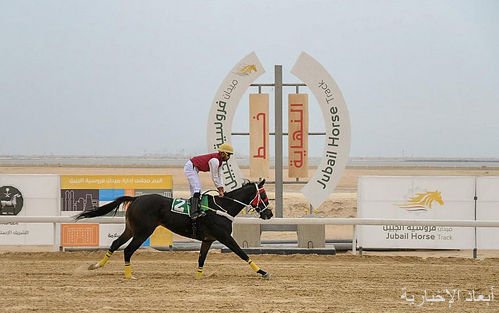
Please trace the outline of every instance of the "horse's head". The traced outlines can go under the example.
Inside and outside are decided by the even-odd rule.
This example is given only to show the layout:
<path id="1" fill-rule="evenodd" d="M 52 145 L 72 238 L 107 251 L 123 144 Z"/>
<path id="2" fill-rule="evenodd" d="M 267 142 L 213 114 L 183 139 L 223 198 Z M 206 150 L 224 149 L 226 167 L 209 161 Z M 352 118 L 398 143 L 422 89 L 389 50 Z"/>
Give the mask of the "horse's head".
<path id="1" fill-rule="evenodd" d="M 257 69 L 255 64 L 251 64 L 248 69 L 248 70 L 251 75 L 252 70 L 253 71 L 257 72 Z"/>
<path id="2" fill-rule="evenodd" d="M 265 220 L 269 219 L 273 217 L 273 215 L 266 192 L 263 186 L 265 182 L 265 178 L 264 180 L 257 184 L 255 182 L 256 189 L 257 189 L 255 197 L 251 203 L 251 205 L 259 214 L 260 218 Z"/>
<path id="3" fill-rule="evenodd" d="M 432 199 L 438 202 L 440 206 L 441 205 L 444 205 L 443 198 L 442 200 L 441 192 L 439 191 L 434 191 L 436 192 L 431 192 L 432 196 Z"/>

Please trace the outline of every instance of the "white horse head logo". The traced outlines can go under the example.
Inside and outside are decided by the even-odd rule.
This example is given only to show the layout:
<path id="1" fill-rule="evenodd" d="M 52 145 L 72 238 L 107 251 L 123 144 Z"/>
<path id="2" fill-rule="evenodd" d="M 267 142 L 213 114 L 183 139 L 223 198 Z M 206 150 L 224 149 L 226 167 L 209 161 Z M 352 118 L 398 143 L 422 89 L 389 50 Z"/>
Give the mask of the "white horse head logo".
<path id="1" fill-rule="evenodd" d="M 17 204 L 17 198 L 21 197 L 21 195 L 19 194 L 14 194 L 11 199 L 10 201 L 1 201 L 1 207 L 2 209 L 6 207 L 11 207 L 16 208 Z"/>

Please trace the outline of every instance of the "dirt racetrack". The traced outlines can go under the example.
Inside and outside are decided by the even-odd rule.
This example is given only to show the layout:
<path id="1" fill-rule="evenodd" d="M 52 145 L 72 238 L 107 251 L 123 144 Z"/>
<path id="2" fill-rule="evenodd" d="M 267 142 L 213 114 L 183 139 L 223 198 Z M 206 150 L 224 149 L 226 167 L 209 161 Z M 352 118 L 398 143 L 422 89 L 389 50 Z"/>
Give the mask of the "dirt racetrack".
<path id="1" fill-rule="evenodd" d="M 481 300 L 480 295 L 487 299 L 491 297 L 491 288 L 498 285 L 499 271 L 499 259 L 493 258 L 478 260 L 467 258 L 424 258 L 409 256 L 354 256 L 346 253 L 333 256 L 299 255 L 290 256 L 262 255 L 251 256 L 255 263 L 273 275 L 271 279 L 264 279 L 255 274 L 250 267 L 232 254 L 223 254 L 216 251 L 210 252 L 205 267 L 205 277 L 199 280 L 195 279 L 198 253 L 188 252 L 162 252 L 138 251 L 131 260 L 136 280 L 124 280 L 122 252 L 116 252 L 105 268 L 92 271 L 87 270 L 88 265 L 103 257 L 104 251 L 80 252 L 9 252 L 0 254 L 0 312 L 245 312 L 488 312 L 499 312 L 499 298 L 488 301 L 467 301 L 466 299 Z M 444 301 L 430 301 L 440 295 Z M 452 298 L 445 289 L 454 295 L 454 303 L 449 303 Z M 414 302 L 400 297 L 404 294 L 410 299 L 414 298 Z M 475 296 L 470 295 L 474 290 Z"/>
<path id="2" fill-rule="evenodd" d="M 20 247 L 0 246 L 0 312 L 247 312 L 428 312 L 499 312 L 499 299 L 493 299 L 491 288 L 499 286 L 499 254 L 495 252 L 477 260 L 471 259 L 471 252 L 414 251 L 408 252 L 374 252 L 363 257 L 344 254 L 333 256 L 296 255 L 292 256 L 256 255 L 251 257 L 258 266 L 274 275 L 268 281 L 256 275 L 250 267 L 234 255 L 211 251 L 205 265 L 205 278 L 195 280 L 198 254 L 189 252 L 159 252 L 139 250 L 132 259 L 132 267 L 137 280 L 129 281 L 124 279 L 123 253 L 117 251 L 105 268 L 89 272 L 86 268 L 102 258 L 105 252 L 19 252 Z M 356 193 L 357 177 L 367 175 L 396 176 L 499 176 L 499 169 L 423 169 L 419 168 L 389 169 L 346 169 L 337 190 L 318 210 L 320 215 L 326 217 L 356 217 Z M 187 196 L 189 192 L 182 170 L 175 168 L 154 169 L 98 168 L 0 167 L 0 174 L 172 174 L 174 179 L 176 197 Z M 284 197 L 284 217 L 297 217 L 303 215 L 310 207 L 299 191 L 301 186 L 287 185 Z M 326 230 L 327 238 L 351 238 L 351 228 L 336 226 Z M 264 232 L 262 239 L 296 239 L 296 234 Z M 210 187 L 209 177 L 203 176 L 203 186 Z M 273 194 L 273 185 L 268 185 L 269 197 Z M 466 301 L 488 299 L 492 301 Z"/>

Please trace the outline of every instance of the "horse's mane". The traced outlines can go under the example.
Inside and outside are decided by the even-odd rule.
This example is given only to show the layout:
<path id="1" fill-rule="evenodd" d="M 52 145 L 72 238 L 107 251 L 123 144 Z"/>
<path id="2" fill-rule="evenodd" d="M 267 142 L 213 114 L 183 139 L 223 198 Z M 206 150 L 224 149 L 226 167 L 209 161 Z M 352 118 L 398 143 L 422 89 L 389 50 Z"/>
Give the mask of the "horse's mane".
<path id="1" fill-rule="evenodd" d="M 229 192 L 227 192 L 227 196 L 228 195 L 234 194 L 233 193 L 241 190 L 241 189 L 250 185 L 252 185 L 256 182 L 251 182 L 251 181 L 245 178 L 243 179 L 243 183 L 241 187 L 234 189 Z"/>
<path id="2" fill-rule="evenodd" d="M 429 206 L 431 209 L 432 204 L 436 199 L 437 195 L 437 192 L 427 192 L 425 193 L 418 193 L 417 192 L 416 197 L 410 198 L 408 202 L 410 203 L 421 204 L 425 206 Z"/>

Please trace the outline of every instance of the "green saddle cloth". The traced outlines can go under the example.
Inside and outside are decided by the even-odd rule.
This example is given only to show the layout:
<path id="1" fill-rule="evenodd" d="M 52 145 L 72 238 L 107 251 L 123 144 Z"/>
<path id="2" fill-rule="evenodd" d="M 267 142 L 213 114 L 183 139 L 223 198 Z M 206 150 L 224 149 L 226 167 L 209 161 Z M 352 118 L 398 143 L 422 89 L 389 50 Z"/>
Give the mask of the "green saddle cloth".
<path id="1" fill-rule="evenodd" d="M 190 216 L 191 208 L 191 204 L 190 199 L 176 198 L 175 199 L 174 197 L 171 211 L 177 213 L 186 215 Z M 203 195 L 201 201 L 201 205 L 200 212 L 203 212 L 208 210 L 208 195 Z"/>

